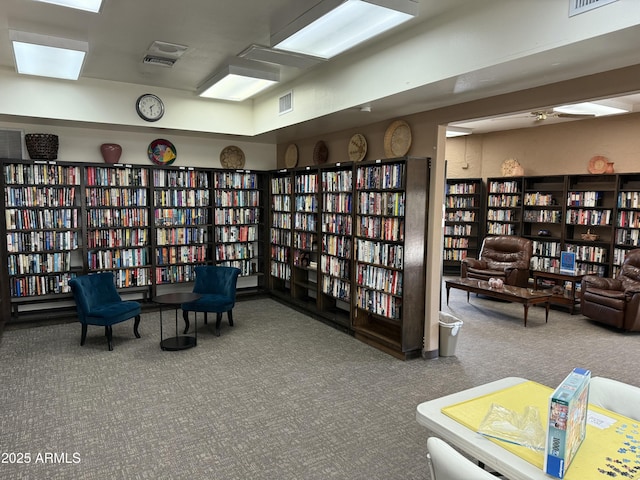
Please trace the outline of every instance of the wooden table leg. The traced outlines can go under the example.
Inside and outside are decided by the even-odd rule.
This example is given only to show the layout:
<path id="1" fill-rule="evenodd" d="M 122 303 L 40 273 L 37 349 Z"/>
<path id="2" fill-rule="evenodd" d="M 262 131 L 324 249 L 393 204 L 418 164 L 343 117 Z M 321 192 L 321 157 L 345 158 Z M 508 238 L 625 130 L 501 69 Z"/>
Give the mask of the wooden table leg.
<path id="1" fill-rule="evenodd" d="M 447 285 L 446 288 L 446 301 L 447 307 L 449 304 L 450 287 L 450 286 Z"/>
<path id="2" fill-rule="evenodd" d="M 550 306 L 550 301 L 548 300 L 545 304 L 546 309 L 545 316 L 545 323 L 548 323 L 548 317 Z"/>
<path id="3" fill-rule="evenodd" d="M 470 292 L 471 291 L 467 290 L 467 302 L 469 303 L 470 296 Z"/>
<path id="4" fill-rule="evenodd" d="M 528 309 L 529 307 L 527 303 L 523 304 L 524 308 L 524 327 L 528 326 L 527 325 Z"/>

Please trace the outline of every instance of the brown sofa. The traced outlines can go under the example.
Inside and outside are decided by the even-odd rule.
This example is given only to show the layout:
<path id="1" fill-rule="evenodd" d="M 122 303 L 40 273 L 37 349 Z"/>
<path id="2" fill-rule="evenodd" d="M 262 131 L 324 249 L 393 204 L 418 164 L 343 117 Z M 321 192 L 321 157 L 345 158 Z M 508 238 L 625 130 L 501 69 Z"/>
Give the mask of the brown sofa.
<path id="1" fill-rule="evenodd" d="M 461 261 L 461 277 L 485 280 L 492 278 L 498 278 L 503 280 L 504 284 L 518 286 L 527 287 L 530 274 L 530 261 L 533 251 L 533 245 L 531 240 L 516 236 L 489 236 L 484 239 L 478 259 L 466 258 Z"/>
<path id="2" fill-rule="evenodd" d="M 626 256 L 620 272 L 616 278 L 607 278 L 589 275 L 583 278 L 581 284 L 581 314 L 601 323 L 627 331 L 640 331 L 640 249 L 635 249 L 628 252 Z"/>

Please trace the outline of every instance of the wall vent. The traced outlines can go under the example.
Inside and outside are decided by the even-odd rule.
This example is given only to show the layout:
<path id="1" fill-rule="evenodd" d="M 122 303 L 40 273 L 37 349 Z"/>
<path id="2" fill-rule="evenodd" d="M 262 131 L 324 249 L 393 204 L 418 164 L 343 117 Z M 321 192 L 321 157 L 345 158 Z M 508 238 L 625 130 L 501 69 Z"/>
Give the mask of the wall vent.
<path id="1" fill-rule="evenodd" d="M 24 131 L 15 129 L 0 129 L 0 158 L 15 159 L 26 159 L 24 145 Z"/>
<path id="2" fill-rule="evenodd" d="M 143 64 L 147 64 L 160 66 L 172 68 L 176 61 L 176 59 L 162 57 L 151 55 L 146 55 L 143 60 Z"/>
<path id="3" fill-rule="evenodd" d="M 569 13 L 569 17 L 584 13 L 591 10 L 592 10 L 615 2 L 619 0 L 570 0 Z"/>
<path id="4" fill-rule="evenodd" d="M 279 98 L 279 109 L 278 111 L 279 115 L 285 114 L 293 111 L 293 93 L 294 92 L 290 91 L 280 97 Z"/>

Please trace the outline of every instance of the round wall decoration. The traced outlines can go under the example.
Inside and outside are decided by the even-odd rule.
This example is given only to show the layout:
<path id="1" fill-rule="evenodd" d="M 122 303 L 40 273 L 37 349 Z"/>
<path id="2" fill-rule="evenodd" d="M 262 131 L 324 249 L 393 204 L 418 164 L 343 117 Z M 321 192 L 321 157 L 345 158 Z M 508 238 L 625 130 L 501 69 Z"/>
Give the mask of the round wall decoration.
<path id="1" fill-rule="evenodd" d="M 245 154 L 239 147 L 235 146 L 227 146 L 221 151 L 220 156 L 220 161 L 221 165 L 225 168 L 236 169 L 240 169 L 244 167 L 245 163 Z"/>
<path id="2" fill-rule="evenodd" d="M 505 160 L 502 164 L 501 171 L 502 169 L 502 175 L 508 177 L 516 176 L 520 176 L 524 175 L 524 170 L 520 163 L 514 158 L 510 158 Z"/>
<path id="3" fill-rule="evenodd" d="M 292 168 L 296 166 L 298 161 L 298 149 L 296 144 L 290 144 L 287 148 L 285 154 L 285 166 L 288 168 Z"/>
<path id="4" fill-rule="evenodd" d="M 170 165 L 177 159 L 177 152 L 175 146 L 170 142 L 164 139 L 156 139 L 149 144 L 148 151 L 148 156 L 151 161 L 158 165 Z"/>
<path id="5" fill-rule="evenodd" d="M 390 124 L 385 133 L 384 142 L 384 147 L 385 155 L 389 158 L 400 157 L 406 155 L 410 148 L 412 140 L 411 130 L 409 124 L 403 120 L 396 120 Z"/>
<path id="6" fill-rule="evenodd" d="M 367 151 L 367 142 L 365 136 L 359 133 L 355 133 L 351 138 L 348 145 L 348 155 L 350 161 L 358 162 L 363 160 L 366 155 Z"/>
<path id="7" fill-rule="evenodd" d="M 329 153 L 328 147 L 324 141 L 320 140 L 315 145 L 313 153 L 313 158 L 314 164 L 322 164 L 326 163 L 328 159 Z"/>
<path id="8" fill-rule="evenodd" d="M 589 173 L 594 174 L 601 174 L 606 172 L 609 161 L 606 157 L 598 155 L 591 158 L 588 165 L 588 169 Z"/>

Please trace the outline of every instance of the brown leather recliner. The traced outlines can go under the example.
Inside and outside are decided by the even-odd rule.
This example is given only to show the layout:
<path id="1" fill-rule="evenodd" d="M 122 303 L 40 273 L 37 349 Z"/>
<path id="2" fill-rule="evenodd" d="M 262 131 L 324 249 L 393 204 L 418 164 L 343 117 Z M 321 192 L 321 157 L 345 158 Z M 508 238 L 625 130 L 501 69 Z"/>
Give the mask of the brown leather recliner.
<path id="1" fill-rule="evenodd" d="M 465 258 L 461 262 L 461 277 L 485 280 L 492 278 L 498 278 L 503 280 L 504 284 L 523 287 L 527 287 L 530 274 L 530 262 L 533 252 L 533 244 L 531 240 L 516 236 L 489 236 L 484 239 L 478 259 Z"/>
<path id="2" fill-rule="evenodd" d="M 588 275 L 583 278 L 581 284 L 581 313 L 594 320 L 626 331 L 640 331 L 640 249 L 635 249 L 628 252 L 626 256 L 620 272 L 616 278 L 608 278 Z"/>

